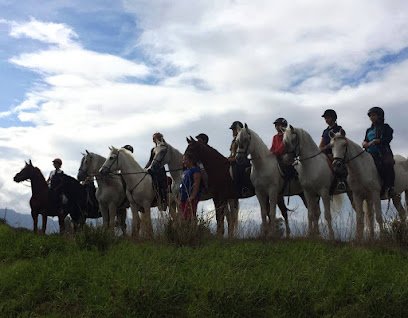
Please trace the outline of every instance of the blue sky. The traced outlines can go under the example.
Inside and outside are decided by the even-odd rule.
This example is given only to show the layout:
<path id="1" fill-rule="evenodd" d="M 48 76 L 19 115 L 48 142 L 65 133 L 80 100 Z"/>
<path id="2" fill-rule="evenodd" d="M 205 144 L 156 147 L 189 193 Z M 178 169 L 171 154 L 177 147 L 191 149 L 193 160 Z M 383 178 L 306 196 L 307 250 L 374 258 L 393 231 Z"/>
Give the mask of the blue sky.
<path id="1" fill-rule="evenodd" d="M 75 176 L 83 149 L 107 155 L 109 145 L 134 144 L 136 158 L 143 164 L 149 155 L 152 132 L 161 131 L 172 145 L 181 150 L 185 148 L 185 137 L 207 131 L 213 146 L 227 155 L 231 137 L 228 128 L 232 121 L 241 120 L 258 132 L 268 146 L 274 132 L 272 123 L 276 117 L 286 117 L 291 124 L 308 129 L 317 143 L 325 126 L 320 116 L 329 107 L 337 110 L 340 122 L 352 139 L 360 142 L 369 123 L 366 114 L 368 108 L 377 104 L 385 108 L 387 120 L 395 130 L 393 149 L 404 156 L 408 155 L 406 116 L 408 71 L 408 3 L 404 1 L 312 1 L 298 0 L 294 2 L 257 0 L 249 2 L 224 0 L 216 1 L 125 0 L 121 1 L 17 1 L 0 0 L 0 131 L 0 148 L 3 154 L 0 165 L 0 200 L 18 210 L 27 210 L 28 190 L 10 180 L 29 157 L 47 174 L 52 168 L 50 161 L 55 157 L 63 157 L 65 172 Z"/>

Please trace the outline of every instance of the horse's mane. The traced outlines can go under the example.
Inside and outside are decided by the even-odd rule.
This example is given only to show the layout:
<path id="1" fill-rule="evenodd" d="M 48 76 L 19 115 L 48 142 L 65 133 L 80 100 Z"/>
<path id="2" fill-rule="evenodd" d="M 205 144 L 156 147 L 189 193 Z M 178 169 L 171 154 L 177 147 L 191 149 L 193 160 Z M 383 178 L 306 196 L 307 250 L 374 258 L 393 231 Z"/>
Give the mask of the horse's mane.
<path id="1" fill-rule="evenodd" d="M 260 147 L 265 148 L 262 150 L 266 151 L 266 152 L 268 155 L 271 154 L 271 153 L 268 148 L 268 147 L 259 135 L 253 130 L 249 128 L 247 128 L 251 135 L 252 136 L 256 138 L 253 140 L 257 140 L 259 144 Z"/>
<path id="2" fill-rule="evenodd" d="M 33 165 L 34 174 L 37 176 L 38 176 L 40 182 L 46 184 L 46 181 L 44 176 L 40 169 L 38 167 L 34 167 Z"/>
<path id="3" fill-rule="evenodd" d="M 315 149 L 318 149 L 318 147 L 317 145 L 309 133 L 305 130 L 301 128 L 295 128 L 296 133 L 300 136 L 300 140 L 302 140 L 315 147 Z"/>
<path id="4" fill-rule="evenodd" d="M 208 145 L 202 144 L 197 142 L 199 147 L 201 148 L 202 152 L 209 156 L 213 157 L 208 159 L 212 160 L 216 160 L 219 161 L 228 162 L 228 159 L 219 152 L 214 148 Z"/>
<path id="5" fill-rule="evenodd" d="M 118 150 L 125 155 L 132 163 L 132 164 L 136 165 L 137 168 L 141 170 L 144 170 L 140 165 L 135 159 L 131 152 L 124 148 L 122 148 Z"/>

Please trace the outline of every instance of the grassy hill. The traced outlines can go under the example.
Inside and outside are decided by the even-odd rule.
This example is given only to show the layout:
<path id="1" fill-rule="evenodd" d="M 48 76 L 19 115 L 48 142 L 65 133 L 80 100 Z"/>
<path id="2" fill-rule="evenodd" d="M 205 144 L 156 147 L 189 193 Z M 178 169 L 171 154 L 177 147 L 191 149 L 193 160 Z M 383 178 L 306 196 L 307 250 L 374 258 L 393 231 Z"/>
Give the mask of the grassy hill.
<path id="1" fill-rule="evenodd" d="M 133 242 L 129 240 L 114 238 L 104 231 L 89 229 L 75 237 L 47 236 L 36 236 L 29 232 L 13 229 L 4 224 L 0 224 L 0 312 L 2 317 L 218 317 L 408 317 L 408 254 L 398 249 L 375 247 L 354 247 L 349 244 L 343 244 L 302 240 L 262 241 L 222 241 L 211 239 L 200 247 L 179 247 L 163 242 Z"/>

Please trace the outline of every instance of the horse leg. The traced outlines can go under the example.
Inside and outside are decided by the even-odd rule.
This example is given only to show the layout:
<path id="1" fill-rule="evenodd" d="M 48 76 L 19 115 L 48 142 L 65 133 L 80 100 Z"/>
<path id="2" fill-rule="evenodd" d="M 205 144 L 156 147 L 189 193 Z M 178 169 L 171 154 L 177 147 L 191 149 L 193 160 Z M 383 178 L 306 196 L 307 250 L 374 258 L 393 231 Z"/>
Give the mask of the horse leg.
<path id="1" fill-rule="evenodd" d="M 290 231 L 288 219 L 288 209 L 285 204 L 283 195 L 279 195 L 278 198 L 278 206 L 285 221 L 286 235 L 287 238 L 291 237 L 290 236 Z"/>
<path id="2" fill-rule="evenodd" d="M 140 230 L 141 222 L 139 214 L 139 208 L 137 205 L 131 204 L 132 220 L 132 231 L 131 236 L 136 239 L 138 239 Z"/>
<path id="3" fill-rule="evenodd" d="M 404 208 L 401 203 L 401 196 L 399 193 L 398 195 L 394 195 L 392 198 L 393 203 L 398 212 L 400 220 L 403 222 L 405 222 L 406 218 L 406 212 Z"/>
<path id="4" fill-rule="evenodd" d="M 329 238 L 330 240 L 334 240 L 334 231 L 332 225 L 332 220 L 330 206 L 330 200 L 329 193 L 325 193 L 322 197 L 324 209 L 324 213 L 328 228 L 329 232 Z"/>
<path id="5" fill-rule="evenodd" d="M 119 208 L 121 209 L 117 209 L 117 214 L 116 212 L 117 217 L 117 221 L 121 229 L 123 236 L 126 236 L 126 227 L 127 229 L 126 220 L 126 208 Z"/>
<path id="6" fill-rule="evenodd" d="M 239 200 L 237 199 L 232 199 L 228 201 L 229 205 L 230 223 L 228 223 L 228 234 L 229 238 L 233 238 L 235 237 L 238 226 L 238 220 L 239 204 Z"/>
<path id="7" fill-rule="evenodd" d="M 270 223 L 272 231 L 272 237 L 276 238 L 279 237 L 278 232 L 276 218 L 276 207 L 278 199 L 278 195 L 276 190 L 275 189 L 271 189 L 273 190 L 269 191 L 269 213 Z"/>
<path id="8" fill-rule="evenodd" d="M 45 236 L 47 224 L 47 220 L 48 218 L 46 213 L 43 213 L 42 216 L 42 231 L 41 229 L 42 234 L 44 234 Z"/>
<path id="9" fill-rule="evenodd" d="M 365 212 L 368 213 L 373 213 L 368 211 L 364 211 L 363 206 L 363 202 L 362 198 L 355 193 L 353 195 L 353 206 L 356 213 L 356 232 L 355 239 L 359 242 L 363 239 L 364 225 L 364 216 Z M 371 210 L 372 206 L 371 201 L 370 199 L 367 203 L 367 206 L 369 201 L 370 203 L 369 210 Z"/>
<path id="10" fill-rule="evenodd" d="M 315 210 L 317 209 L 316 205 L 318 204 L 318 200 L 317 202 L 316 197 L 313 193 L 307 192 L 306 191 L 304 192 L 307 204 L 308 216 L 308 235 L 312 237 L 315 233 L 315 217 L 316 213 Z"/>
<path id="11" fill-rule="evenodd" d="M 227 203 L 224 199 L 224 201 L 217 199 L 213 198 L 215 199 L 213 199 L 216 212 L 216 216 L 217 228 L 216 233 L 217 231 L 217 237 L 222 238 L 224 235 L 224 226 L 225 210 L 225 206 Z"/>
<path id="12" fill-rule="evenodd" d="M 380 193 L 377 192 L 374 196 L 374 194 L 372 191 L 373 203 L 374 209 L 373 209 L 375 213 L 375 217 L 380 229 L 380 235 L 381 237 L 384 233 L 384 228 L 382 214 L 381 204 Z"/>
<path id="13" fill-rule="evenodd" d="M 38 232 L 38 214 L 36 214 L 32 212 L 31 215 L 32 213 L 33 225 L 33 231 L 36 235 Z"/>
<path id="14" fill-rule="evenodd" d="M 262 223 L 261 224 L 261 234 L 263 237 L 267 237 L 269 230 L 268 221 L 267 223 L 268 207 L 269 203 L 268 198 L 263 192 L 256 190 L 255 190 L 258 201 L 260 206 L 261 218 Z"/>
<path id="15" fill-rule="evenodd" d="M 103 226 L 105 229 L 109 229 L 110 228 L 109 221 L 109 211 L 110 207 L 105 204 L 100 202 L 99 205 L 101 212 L 103 222 Z"/>
<path id="16" fill-rule="evenodd" d="M 147 237 L 149 239 L 153 239 L 153 229 L 151 217 L 151 207 L 150 203 L 145 203 L 143 209 L 144 207 L 144 212 L 142 215 L 142 221 L 144 232 L 143 230 L 145 237 Z"/>
<path id="17" fill-rule="evenodd" d="M 60 234 L 64 234 L 65 232 L 65 216 L 60 214 L 58 216 L 58 220 L 59 224 Z"/>

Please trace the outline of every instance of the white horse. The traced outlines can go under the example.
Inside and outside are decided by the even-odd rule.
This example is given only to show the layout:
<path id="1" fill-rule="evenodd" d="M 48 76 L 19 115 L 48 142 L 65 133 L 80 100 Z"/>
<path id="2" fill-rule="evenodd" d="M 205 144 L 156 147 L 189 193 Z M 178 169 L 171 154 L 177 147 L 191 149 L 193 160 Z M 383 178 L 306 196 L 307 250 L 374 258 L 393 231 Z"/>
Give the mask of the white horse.
<path id="1" fill-rule="evenodd" d="M 284 191 L 284 180 L 279 169 L 277 157 L 271 153 L 266 145 L 258 135 L 245 124 L 244 128 L 238 128 L 238 133 L 236 140 L 238 144 L 237 157 L 237 161 L 247 157 L 250 153 L 252 161 L 252 166 L 250 178 L 255 190 L 255 192 L 261 208 L 262 228 L 263 235 L 267 235 L 269 231 L 267 219 L 269 216 L 269 224 L 273 235 L 277 235 L 275 232 L 277 228 L 276 221 L 276 207 L 279 195 Z M 289 195 L 298 195 L 303 191 L 297 181 L 291 187 L 291 193 L 286 193 Z M 290 230 L 287 215 L 287 211 L 282 211 L 285 221 L 287 238 L 290 234 Z"/>
<path id="2" fill-rule="evenodd" d="M 309 133 L 300 128 L 295 128 L 290 125 L 285 131 L 283 140 L 286 151 L 294 154 L 296 159 L 296 163 L 295 167 L 298 173 L 300 183 L 303 189 L 307 204 L 308 212 L 308 229 L 309 235 L 319 235 L 319 220 L 321 212 L 319 204 L 320 198 L 322 198 L 324 209 L 324 213 L 328 228 L 330 239 L 334 239 L 334 233 L 332 225 L 332 220 L 330 206 L 330 195 L 329 190 L 333 180 L 334 176 L 329 164 L 327 156 L 321 152 Z"/>
<path id="3" fill-rule="evenodd" d="M 151 218 L 151 213 L 150 209 L 155 198 L 155 192 L 153 188 L 151 175 L 137 163 L 131 153 L 124 148 L 118 149 L 114 147 L 110 147 L 110 152 L 109 156 L 99 170 L 102 175 L 106 175 L 115 171 L 120 171 L 126 185 L 126 194 L 129 201 L 132 213 L 132 236 L 138 238 L 142 227 L 143 234 L 150 238 L 153 237 L 153 230 Z M 142 211 L 140 215 L 138 211 Z"/>
<path id="4" fill-rule="evenodd" d="M 168 165 L 170 174 L 173 180 L 171 191 L 169 194 L 169 206 L 170 214 L 174 220 L 177 214 L 177 205 L 179 194 L 179 190 L 182 179 L 183 172 L 182 161 L 183 154 L 164 140 L 161 140 L 154 149 L 154 157 L 151 166 L 154 170 L 160 168 L 167 164 Z M 234 237 L 237 228 L 239 203 L 238 199 L 230 199 L 228 202 L 227 223 L 228 221 L 228 237 Z M 203 191 L 200 196 L 200 201 L 210 200 L 212 197 L 208 191 Z"/>
<path id="5" fill-rule="evenodd" d="M 96 179 L 98 186 L 96 193 L 96 197 L 98 201 L 103 220 L 103 225 L 108 228 L 114 228 L 115 222 L 115 217 L 117 217 L 117 221 L 121 228 L 124 236 L 126 233 L 126 208 L 130 206 L 126 198 L 125 185 L 121 176 L 113 175 L 104 176 L 100 175 L 99 170 L 107 158 L 104 157 L 86 150 L 86 152 L 83 156 L 77 177 L 78 181 L 84 181 L 88 178 Z"/>
<path id="6" fill-rule="evenodd" d="M 333 166 L 335 170 L 345 164 L 348 172 L 347 182 L 353 194 L 353 206 L 356 212 L 356 239 L 360 241 L 363 237 L 364 227 L 364 215 L 363 202 L 366 201 L 367 205 L 367 214 L 369 237 L 374 239 L 374 223 L 373 212 L 380 227 L 380 234 L 383 230 L 383 223 L 380 194 L 381 188 L 381 181 L 372 156 L 353 141 L 345 137 L 345 133 L 343 130 L 335 134 L 331 134 L 331 145 L 334 159 Z M 401 203 L 401 193 L 405 191 L 405 195 L 407 200 L 408 182 L 408 160 L 405 158 L 396 154 L 395 159 L 395 194 L 392 198 L 393 203 L 399 214 L 400 219 L 405 221 L 406 217 L 406 212 Z"/>

